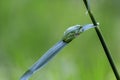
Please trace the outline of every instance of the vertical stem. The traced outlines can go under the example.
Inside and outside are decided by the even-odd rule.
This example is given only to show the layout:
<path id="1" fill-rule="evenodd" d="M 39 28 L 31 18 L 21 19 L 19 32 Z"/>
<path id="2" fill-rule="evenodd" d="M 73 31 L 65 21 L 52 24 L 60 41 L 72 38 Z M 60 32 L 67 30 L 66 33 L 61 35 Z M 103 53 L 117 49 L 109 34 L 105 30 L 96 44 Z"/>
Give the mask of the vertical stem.
<path id="1" fill-rule="evenodd" d="M 120 77 L 116 67 L 113 60 L 109 50 L 102 35 L 98 27 L 95 27 L 95 30 L 98 36 L 104 50 L 110 64 L 113 71 L 115 75 L 117 80 L 120 80 Z M 94 17 L 91 12 L 90 7 L 89 8 L 87 0 L 83 0 L 85 5 L 87 9 L 92 22 L 93 22 L 94 25 L 97 26 L 97 23 Z"/>
<path id="2" fill-rule="evenodd" d="M 105 52 L 109 62 L 115 75 L 117 80 L 120 80 L 120 78 L 116 67 L 113 60 L 108 48 L 107 47 L 107 46 L 101 33 L 98 27 L 95 28 L 95 29 L 100 41 Z"/>

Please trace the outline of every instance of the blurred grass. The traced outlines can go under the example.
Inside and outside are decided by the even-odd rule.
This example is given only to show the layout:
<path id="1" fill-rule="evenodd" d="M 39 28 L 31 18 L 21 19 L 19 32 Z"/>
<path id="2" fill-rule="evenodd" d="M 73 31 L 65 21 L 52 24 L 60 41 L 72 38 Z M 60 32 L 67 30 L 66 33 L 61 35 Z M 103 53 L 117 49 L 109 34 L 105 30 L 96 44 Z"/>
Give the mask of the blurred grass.
<path id="1" fill-rule="evenodd" d="M 0 69 L 0 80 L 15 80 L 19 79 L 22 74 L 41 56 L 51 47 L 58 41 L 60 40 L 66 28 L 78 24 L 82 24 L 82 25 L 86 24 L 91 23 L 89 16 L 85 14 L 86 10 L 82 0 L 27 0 L 0 0 L 0 64 L 1 62 Z M 30 80 L 86 80 L 116 80 L 102 48 L 94 29 L 92 29 L 80 35 L 80 37 L 71 42 L 68 46 L 64 49 L 47 65 L 41 70 L 32 76 Z M 120 30 L 120 25 L 119 20 L 120 22 L 120 18 L 119 0 L 105 0 L 96 1 L 98 0 L 91 0 L 91 6 L 93 11 L 96 18 L 100 24 L 100 28 L 104 36 L 108 46 L 109 47 L 115 63 L 120 73 L 120 63 L 119 65 L 120 60 L 120 56 L 119 51 L 120 53 L 120 47 L 119 43 L 120 39 L 119 35 L 120 33 L 119 28 Z"/>

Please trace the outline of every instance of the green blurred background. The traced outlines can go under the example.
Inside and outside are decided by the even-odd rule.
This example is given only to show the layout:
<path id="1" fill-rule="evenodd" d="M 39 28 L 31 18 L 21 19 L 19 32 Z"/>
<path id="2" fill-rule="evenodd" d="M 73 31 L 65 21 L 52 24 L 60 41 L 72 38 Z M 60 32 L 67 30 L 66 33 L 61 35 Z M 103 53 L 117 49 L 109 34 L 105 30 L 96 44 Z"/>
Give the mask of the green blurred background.
<path id="1" fill-rule="evenodd" d="M 90 23 L 91 23 L 90 19 L 88 15 L 86 15 L 86 9 L 84 5 L 82 0 L 0 0 L 0 80 L 19 80 L 20 76 L 37 60 L 51 47 L 62 38 L 63 34 L 64 31 L 69 27 L 78 24 L 84 25 Z M 92 30 L 87 31 L 79 36 L 78 38 L 74 40 L 66 47 L 50 62 L 41 70 L 35 73 L 30 79 L 31 80 L 116 80 L 107 59 L 102 47 L 94 29 L 90 29 Z M 120 4 L 120 0 L 90 0 L 92 10 L 94 14 L 94 15 L 100 24 L 100 28 L 108 46 L 110 50 L 115 63 L 120 74 L 120 63 L 119 65 L 120 60 L 120 56 L 119 51 L 120 53 L 120 47 L 119 43 L 120 39 L 120 21 L 120 8 L 119 10 Z"/>

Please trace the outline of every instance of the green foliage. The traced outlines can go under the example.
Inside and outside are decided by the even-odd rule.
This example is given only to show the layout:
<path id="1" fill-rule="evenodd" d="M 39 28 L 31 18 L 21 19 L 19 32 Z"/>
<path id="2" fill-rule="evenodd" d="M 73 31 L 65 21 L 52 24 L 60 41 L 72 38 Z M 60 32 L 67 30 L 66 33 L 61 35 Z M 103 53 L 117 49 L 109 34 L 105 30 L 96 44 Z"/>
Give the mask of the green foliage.
<path id="1" fill-rule="evenodd" d="M 0 0 L 0 64 L 1 62 L 0 69 L 0 80 L 15 80 L 19 79 L 22 74 L 38 59 L 51 47 L 58 41 L 62 38 L 63 34 L 64 31 L 69 27 L 78 24 L 82 25 L 86 24 L 91 23 L 89 16 L 85 14 L 86 9 L 82 1 L 83 0 Z M 102 47 L 94 30 L 95 29 L 92 29 L 82 34 L 76 39 L 74 40 L 66 47 L 47 65 L 41 70 L 36 73 L 30 80 L 116 80 L 107 59 Z M 91 8 L 95 14 L 94 15 L 99 22 L 100 24 L 100 28 L 103 34 L 112 54 L 112 55 L 120 74 L 120 63 L 119 65 L 120 60 L 120 56 L 119 51 L 120 53 L 120 47 L 119 43 L 120 39 L 119 35 L 120 33 L 120 25 L 119 21 L 120 21 L 119 17 L 120 17 L 119 13 L 120 13 L 119 5 L 120 1 L 118 0 L 109 0 L 109 2 L 104 0 L 91 0 Z"/>

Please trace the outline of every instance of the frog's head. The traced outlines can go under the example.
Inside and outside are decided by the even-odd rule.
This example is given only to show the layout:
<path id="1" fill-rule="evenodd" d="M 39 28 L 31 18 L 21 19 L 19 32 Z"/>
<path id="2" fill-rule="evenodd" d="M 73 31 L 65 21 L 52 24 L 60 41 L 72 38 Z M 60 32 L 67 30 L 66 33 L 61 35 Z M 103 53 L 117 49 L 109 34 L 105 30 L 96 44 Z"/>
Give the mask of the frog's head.
<path id="1" fill-rule="evenodd" d="M 67 29 L 64 33 L 63 41 L 67 43 L 69 43 L 71 41 L 81 33 L 80 29 L 83 27 L 80 25 L 76 25 L 74 26 L 73 26 Z"/>

